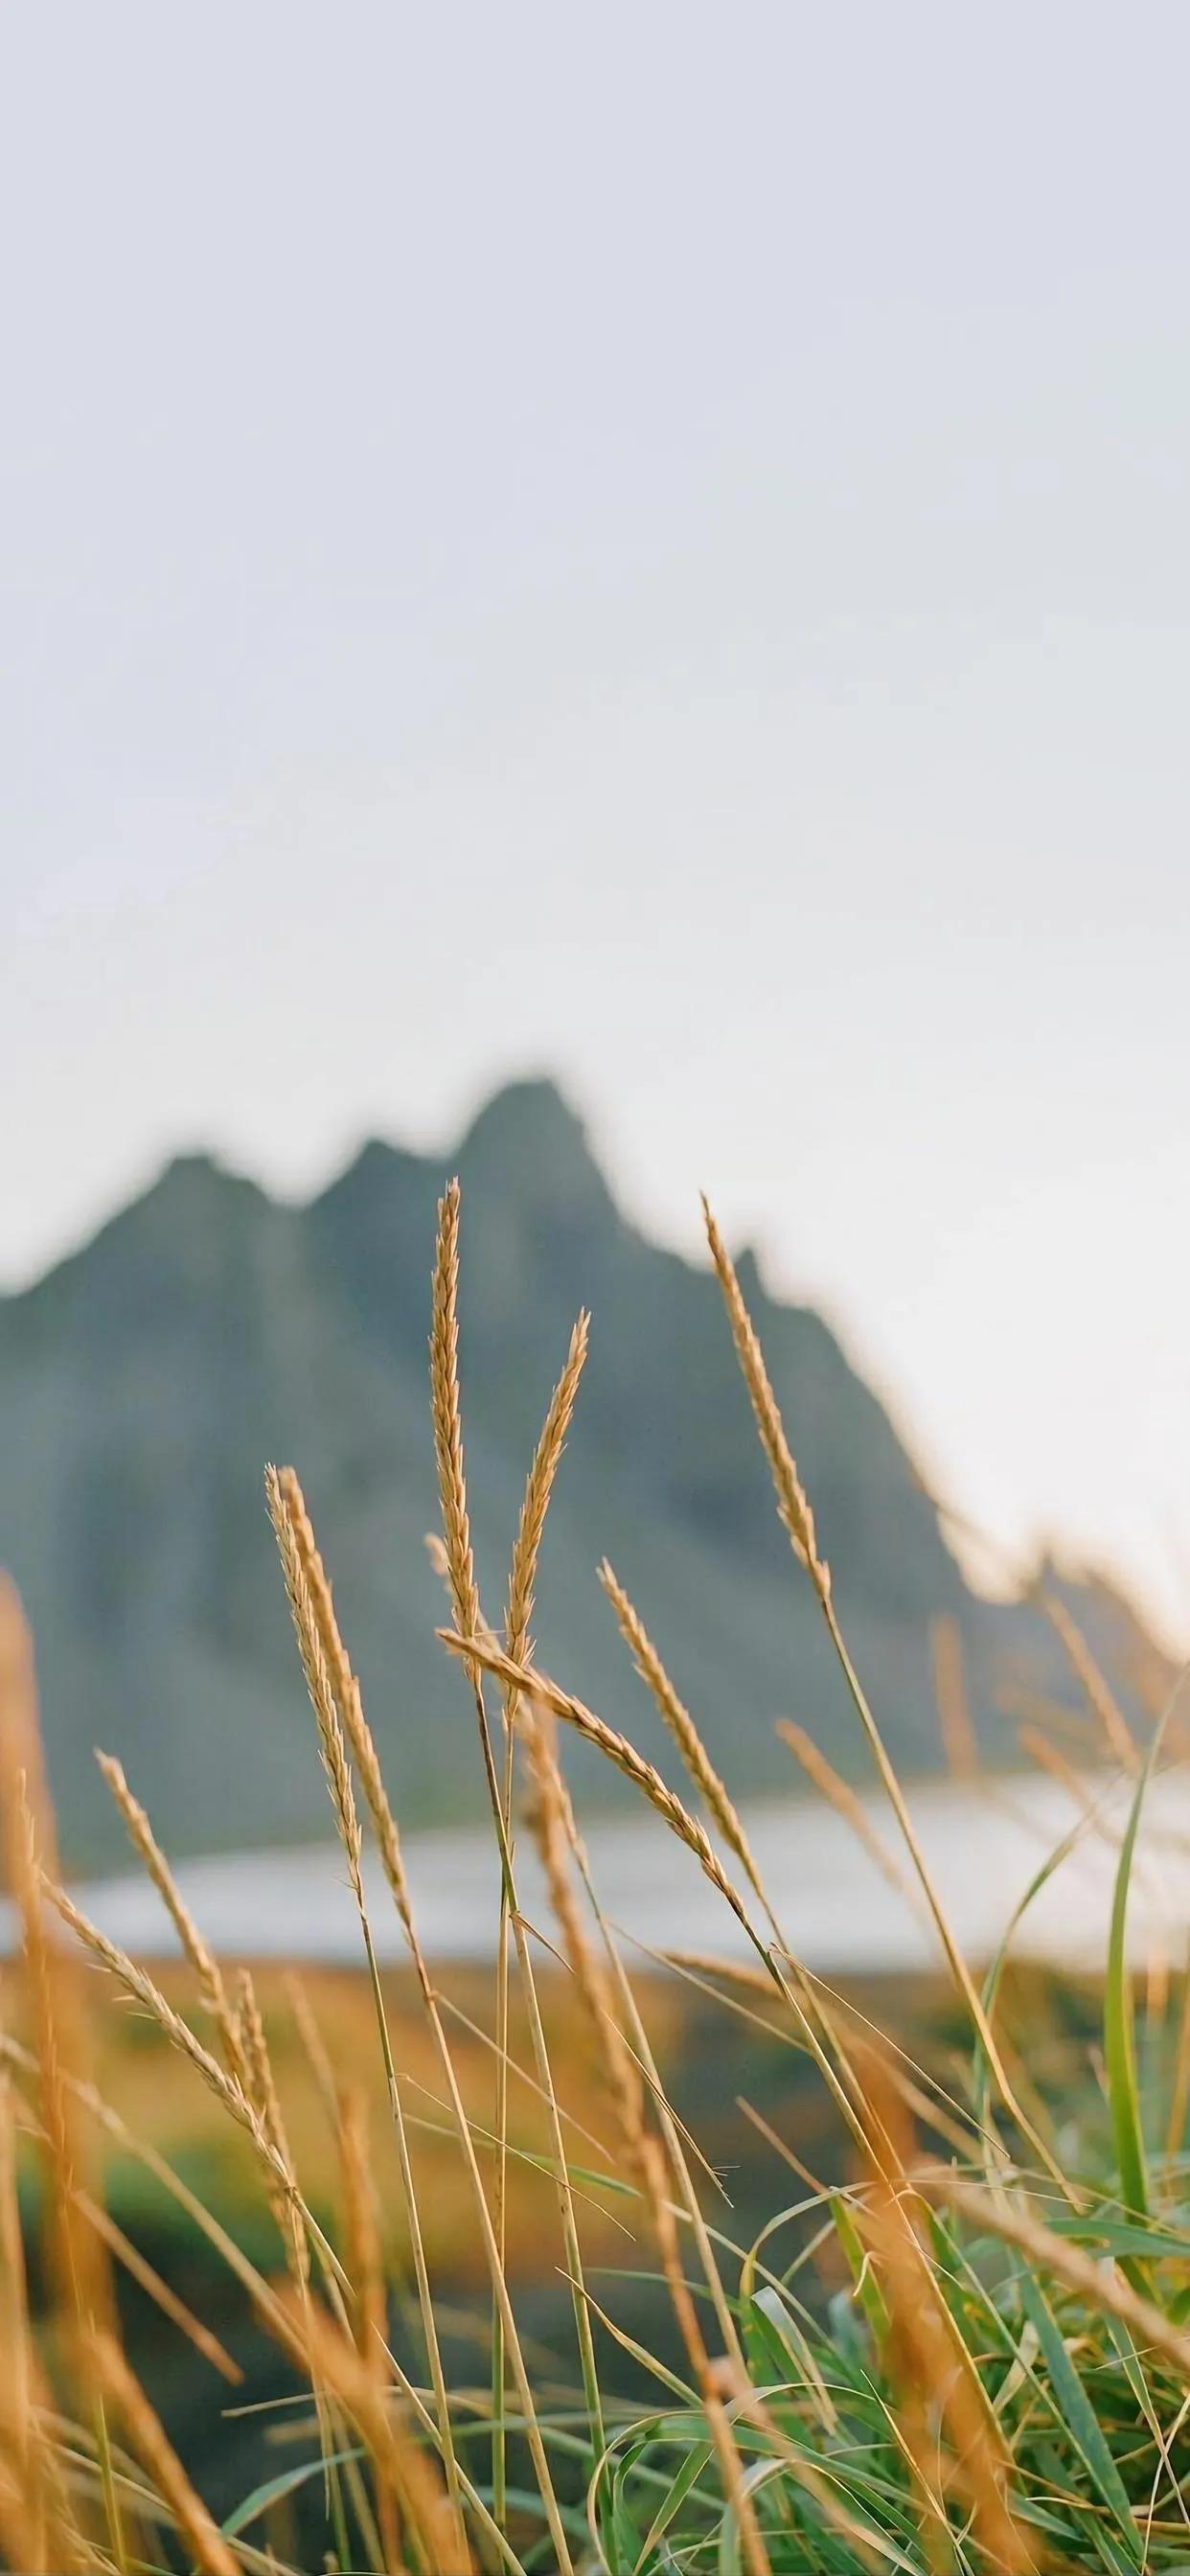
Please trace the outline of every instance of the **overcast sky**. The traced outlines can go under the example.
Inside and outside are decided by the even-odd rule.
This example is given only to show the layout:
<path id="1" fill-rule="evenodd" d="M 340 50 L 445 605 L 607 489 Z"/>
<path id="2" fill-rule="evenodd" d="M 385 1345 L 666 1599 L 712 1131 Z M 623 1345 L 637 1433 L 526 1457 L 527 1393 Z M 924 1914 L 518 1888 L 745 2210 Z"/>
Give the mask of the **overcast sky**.
<path id="1" fill-rule="evenodd" d="M 1190 1638 L 1188 489 L 1190 17 L 1181 5 L 652 0 L 598 6 L 104 0 L 10 0 L 0 19 L 2 977 L 0 1279 L 26 1280 L 181 1147 L 205 1144 L 288 1191 L 317 1185 L 366 1131 L 439 1143 L 508 1071 L 552 1068 L 583 1111 L 631 1209 L 669 1239 L 692 1244 L 699 1184 L 790 1292 L 820 1299 L 957 1501 L 1014 1547 L 1046 1529 L 1116 1556 Z"/>

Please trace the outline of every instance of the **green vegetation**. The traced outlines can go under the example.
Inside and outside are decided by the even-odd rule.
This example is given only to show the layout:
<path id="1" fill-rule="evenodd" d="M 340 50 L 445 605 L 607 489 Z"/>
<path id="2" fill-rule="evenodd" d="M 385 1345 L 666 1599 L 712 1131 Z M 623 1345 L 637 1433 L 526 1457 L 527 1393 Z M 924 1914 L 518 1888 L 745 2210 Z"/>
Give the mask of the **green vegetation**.
<path id="1" fill-rule="evenodd" d="M 1010 1945 L 978 1980 L 955 1946 L 846 1637 L 820 1519 L 790 1447 L 738 1277 L 710 1221 L 711 1252 L 776 1503 L 788 1574 L 822 1625 L 855 1726 L 884 1780 L 907 1874 L 931 1914 L 950 1991 L 948 2045 L 919 2066 L 791 1957 L 726 1780 L 626 1592 L 605 1567 L 610 1612 L 672 1744 L 682 1788 L 539 1663 L 531 1638 L 542 1539 L 585 1362 L 581 1316 L 524 1485 L 496 1627 L 475 1573 L 458 1372 L 459 1193 L 452 1184 L 438 1210 L 430 1402 L 439 1491 L 440 1643 L 467 1708 L 503 1869 L 502 1925 L 487 2107 L 473 2090 L 475 2038 L 421 1952 L 393 1805 L 297 1475 L 270 1469 L 266 1491 L 332 1810 L 356 1904 L 393 2149 L 382 2176 L 355 2085 L 339 2081 L 316 2016 L 293 2011 L 339 2159 L 338 2223 L 307 2189 L 302 2144 L 253 1976 L 217 1961 L 185 1909 L 151 1823 L 114 1761 L 102 1766 L 116 1808 L 176 1927 L 192 1973 L 187 2011 L 80 1915 L 58 1881 L 25 1629 L 13 1594 L 0 1597 L 0 1780 L 11 1883 L 24 1926 L 26 2039 L 0 2034 L 0 2287 L 9 2370 L 0 2393 L 0 2535 L 20 2569 L 249 2571 L 534 2569 L 850 2575 L 858 2569 L 1177 2571 L 1190 2562 L 1190 2227 L 1183 2139 L 1190 2068 L 1190 1988 L 1154 1961 L 1138 2040 L 1125 1937 L 1139 1826 L 1162 1726 L 1141 1766 L 1117 1711 L 1113 1738 L 1136 1775 L 1105 1968 L 1102 2043 L 1077 2086 L 1008 2010 Z M 727 2021 L 808 2071 L 833 2114 L 830 2170 L 811 2170 L 808 2132 L 759 2115 L 793 2175 L 784 2203 L 749 2241 L 663 2079 L 649 2023 L 589 1874 L 562 1764 L 574 1738 L 654 1807 L 747 1936 L 751 1966 L 684 1962 L 682 1974 L 718 1992 Z M 130 2256 L 103 2205 L 99 2145 L 141 2164 L 227 2270 L 278 2352 L 276 2396 L 295 2435 L 275 2473 L 217 2522 L 184 2469 L 120 2340 L 113 2276 Z M 271 2229 L 271 2248 L 223 2223 L 91 2080 L 78 1945 L 149 2021 L 226 2128 Z M 483 2269 L 490 2369 L 460 2378 L 424 2134 L 428 2120 Z M 510 2217 L 527 2166 L 569 2314 L 564 2370 L 541 2356 L 515 2289 Z M 376 1965 L 361 1859 L 370 1837 L 407 1942 L 426 2075 L 411 2076 Z M 543 1861 L 568 2002 L 546 2001 L 543 1935 L 517 1903 L 517 1838 L 533 1833 Z M 21 2253 L 17 2146 L 31 2150 L 40 2173 L 46 2316 L 33 2334 Z M 169 2287 L 140 2281 L 217 2373 L 237 2365 Z M 640 2276 L 664 2289 L 672 2333 L 638 2332 Z M 400 2269 L 383 2216 L 391 2172 L 401 2199 Z M 1096 1818 L 1089 1814 L 1038 1874 L 1033 1895 Z M 600 2089 L 571 2087 L 576 2039 Z M 531 2145 L 512 2106 L 525 2093 L 535 2106 Z"/>

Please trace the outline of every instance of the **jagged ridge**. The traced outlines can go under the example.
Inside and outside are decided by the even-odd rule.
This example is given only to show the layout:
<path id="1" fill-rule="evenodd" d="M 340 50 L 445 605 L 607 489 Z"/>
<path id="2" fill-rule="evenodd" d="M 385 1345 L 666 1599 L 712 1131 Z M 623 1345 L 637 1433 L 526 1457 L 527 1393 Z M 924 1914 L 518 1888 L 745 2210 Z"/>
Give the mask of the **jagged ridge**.
<path id="1" fill-rule="evenodd" d="M 484 1599 L 498 1617 L 525 1467 L 578 1304 L 593 1308 L 592 1358 L 547 1540 L 538 1624 L 540 1655 L 664 1762 L 668 1750 L 626 1662 L 593 1570 L 606 1550 L 641 1607 L 737 1789 L 789 1784 L 771 1720 L 783 1711 L 808 1722 L 846 1770 L 860 1763 L 854 1728 L 813 1604 L 778 1529 L 713 1280 L 625 1223 L 570 1108 L 548 1081 L 509 1085 L 484 1107 L 452 1157 L 425 1157 L 374 1140 L 311 1205 L 287 1208 L 207 1157 L 182 1157 L 78 1253 L 0 1309 L 0 1550 L 23 1588 L 38 1634 L 48 1741 L 69 1852 L 92 1863 L 117 1857 L 119 1842 L 89 1759 L 94 1742 L 113 1745 L 175 1850 L 219 1849 L 322 1832 L 325 1802 L 260 1496 L 265 1457 L 292 1457 L 302 1474 L 398 1801 L 410 1822 L 468 1812 L 482 1796 L 466 1696 L 432 1639 L 442 1606 L 422 1541 L 436 1514 L 424 1371 L 435 1200 L 452 1165 L 464 1186 L 464 1359 L 470 1495 Z M 898 1759 L 911 1770 L 937 1758 L 926 1632 L 932 1614 L 948 1610 L 964 1626 L 983 1723 L 992 1735 L 995 1661 L 1025 1650 L 1021 1613 L 989 1611 L 969 1594 L 897 1433 L 819 1316 L 770 1300 L 752 1264 L 747 1283 L 854 1642 Z M 614 1796 L 615 1782 L 597 1770 L 583 1788 Z"/>

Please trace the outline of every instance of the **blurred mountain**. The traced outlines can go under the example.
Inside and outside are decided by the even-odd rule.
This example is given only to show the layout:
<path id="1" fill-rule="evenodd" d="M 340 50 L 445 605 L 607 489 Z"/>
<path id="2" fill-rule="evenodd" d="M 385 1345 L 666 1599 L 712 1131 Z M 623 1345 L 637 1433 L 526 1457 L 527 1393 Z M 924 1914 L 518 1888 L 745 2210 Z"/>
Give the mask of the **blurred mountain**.
<path id="1" fill-rule="evenodd" d="M 263 1461 L 292 1459 L 301 1475 L 400 1813 L 411 1823 L 479 1812 L 483 1792 L 466 1689 L 433 1638 L 445 1606 L 423 1542 L 437 1518 L 425 1366 L 436 1204 L 449 1165 L 376 1141 L 311 1205 L 286 1206 L 204 1156 L 181 1158 L 77 1254 L 0 1309 L 0 1556 L 18 1579 L 36 1630 L 50 1761 L 68 1854 L 93 1866 L 122 1858 L 122 1844 L 90 1757 L 96 1743 L 119 1752 L 167 1845 L 185 1853 L 304 1838 L 327 1830 L 325 1793 L 261 1495 Z M 550 1083 L 519 1082 L 487 1104 L 451 1158 L 463 1184 L 462 1344 L 469 1489 L 479 1575 L 489 1616 L 498 1621 L 526 1464 L 580 1303 L 593 1309 L 592 1352 L 542 1554 L 538 1656 L 673 1772 L 659 1723 L 625 1656 L 594 1571 L 605 1551 L 634 1597 L 733 1786 L 742 1793 L 796 1785 L 772 1719 L 798 1717 L 848 1773 L 864 1771 L 864 1748 L 813 1600 L 780 1528 L 713 1276 L 643 1238 L 619 1213 L 577 1120 Z M 1003 1690 L 1072 1698 L 1063 1656 L 1038 1613 L 977 1602 L 967 1588 L 897 1430 L 817 1314 L 772 1300 L 747 1253 L 740 1271 L 817 1520 L 853 1653 L 899 1763 L 913 1771 L 938 1763 L 929 1622 L 946 1613 L 962 1638 L 980 1730 L 993 1757 L 1012 1747 Z M 568 1746 L 582 1795 L 613 1799 L 622 1784 Z M 1108 1597 L 1117 1670 L 1143 1639 L 1123 1605 Z"/>

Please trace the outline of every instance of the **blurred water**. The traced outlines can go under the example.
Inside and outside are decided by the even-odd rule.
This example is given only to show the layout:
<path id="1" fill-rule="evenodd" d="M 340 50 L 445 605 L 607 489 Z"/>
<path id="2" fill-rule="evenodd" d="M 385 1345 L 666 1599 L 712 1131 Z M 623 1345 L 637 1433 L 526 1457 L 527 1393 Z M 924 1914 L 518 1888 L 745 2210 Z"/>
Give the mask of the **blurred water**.
<path id="1" fill-rule="evenodd" d="M 745 1809 L 746 1829 L 789 1948 L 819 1974 L 920 1969 L 938 1957 L 936 1937 L 911 1899 L 892 1887 L 845 1823 L 824 1804 L 799 1799 Z M 1050 1778 L 1037 1773 L 972 1787 L 936 1782 L 911 1792 L 910 1807 L 931 1874 L 965 1953 L 974 1964 L 990 1957 L 1036 1870 L 1078 1820 L 1072 1796 Z M 358 1924 L 340 1852 L 327 1846 L 243 1853 L 180 1864 L 177 1875 L 188 1903 L 216 1948 L 233 1955 L 347 1963 L 361 1957 Z M 747 1939 L 693 1855 L 649 1811 L 591 1825 L 586 1840 L 604 1911 L 636 1942 L 739 1957 L 748 1955 Z M 1129 1795 L 1118 1782 L 1092 1778 L 1085 1783 L 1097 1815 L 1023 1918 L 1013 1951 L 1081 1968 L 1103 1963 L 1117 1849 Z M 490 1836 L 469 1828 L 411 1835 L 405 1856 L 424 1950 L 439 1959 L 482 1959 L 492 1952 L 499 1882 Z M 1158 1946 L 1180 1961 L 1190 1923 L 1190 1775 L 1173 1769 L 1153 1783 L 1146 1806 L 1129 1917 L 1131 1954 L 1142 1959 Z M 132 1874 L 77 1888 L 76 1898 L 111 1938 L 138 1955 L 167 1955 L 176 1945 L 159 1901 L 143 1877 Z M 378 1870 L 368 1865 L 368 1895 L 378 1954 L 391 1962 L 403 1957 L 401 1932 Z M 522 1836 L 517 1863 L 519 1900 L 529 1922 L 552 1935 L 549 1910 L 532 1845 Z M 879 1795 L 864 1800 L 865 1813 L 908 1875 L 895 1821 Z M 0 1941 L 11 1942 L 9 1909 L 0 1907 Z"/>

